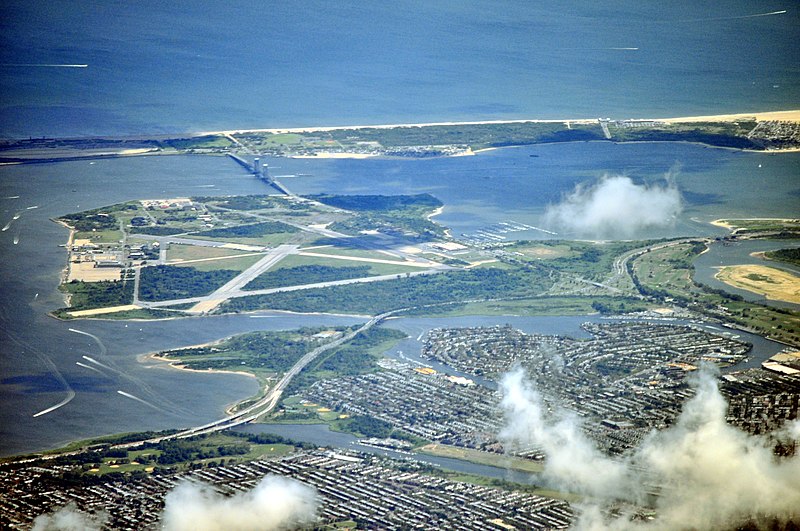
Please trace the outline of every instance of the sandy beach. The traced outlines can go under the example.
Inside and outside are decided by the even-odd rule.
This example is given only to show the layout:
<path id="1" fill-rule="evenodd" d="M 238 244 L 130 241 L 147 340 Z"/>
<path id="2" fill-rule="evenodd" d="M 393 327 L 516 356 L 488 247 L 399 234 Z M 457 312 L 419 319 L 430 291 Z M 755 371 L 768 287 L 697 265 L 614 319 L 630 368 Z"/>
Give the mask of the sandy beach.
<path id="1" fill-rule="evenodd" d="M 732 222 L 762 221 L 774 221 L 786 224 L 793 223 L 797 223 L 797 220 L 792 218 L 746 218 L 728 219 L 724 218 L 722 219 L 718 219 L 708 222 L 712 225 L 724 228 L 728 230 L 739 228 L 739 225 L 732 224 Z"/>
<path id="2" fill-rule="evenodd" d="M 599 118 L 584 118 L 582 119 L 534 119 L 434 122 L 390 124 L 356 125 L 322 126 L 282 128 L 245 129 L 200 132 L 196 133 L 197 136 L 212 135 L 231 135 L 249 133 L 267 133 L 282 134 L 286 133 L 323 132 L 351 129 L 380 129 L 443 126 L 510 124 L 531 123 L 597 123 Z M 774 120 L 800 122 L 800 110 L 788 110 L 784 111 L 774 111 L 713 115 L 664 118 L 637 118 L 631 120 L 644 121 L 657 121 L 669 123 L 715 121 L 735 121 L 747 118 L 754 118 L 759 121 L 769 121 Z"/>
<path id="3" fill-rule="evenodd" d="M 444 206 L 437 207 L 437 208 L 425 217 L 429 220 L 430 220 L 434 217 L 439 215 L 443 213 L 444 209 Z"/>
<path id="4" fill-rule="evenodd" d="M 790 110 L 786 111 L 759 112 L 749 113 L 743 113 L 720 115 L 694 116 L 686 117 L 668 118 L 660 119 L 659 121 L 670 123 L 709 122 L 731 122 L 746 119 L 751 119 L 755 118 L 758 121 L 779 121 L 800 122 L 800 110 Z"/>
<path id="5" fill-rule="evenodd" d="M 354 129 L 382 129 L 443 126 L 476 125 L 509 124 L 520 123 L 567 123 L 597 123 L 597 118 L 571 120 L 547 119 L 494 120 L 485 121 L 439 122 L 389 124 L 321 126 L 286 128 L 244 129 L 221 131 L 196 132 L 195 136 L 218 135 L 230 135 L 250 133 L 272 133 L 276 134 L 314 132 L 325 132 Z"/>
<path id="6" fill-rule="evenodd" d="M 141 309 L 141 307 L 134 305 L 121 305 L 121 306 L 98 308 L 94 309 L 82 310 L 68 312 L 69 315 L 76 318 L 106 314 Z"/>
<path id="7" fill-rule="evenodd" d="M 142 361 L 148 361 L 166 364 L 171 368 L 184 371 L 208 374 L 234 374 L 246 376 L 252 378 L 257 378 L 253 373 L 242 371 L 225 370 L 215 369 L 194 369 L 184 366 L 180 361 L 173 358 L 162 357 L 157 355 L 159 353 L 150 353 L 139 359 Z M 186 349 L 193 348 L 201 348 L 218 344 L 222 341 L 216 341 L 208 343 L 186 347 Z"/>
<path id="8" fill-rule="evenodd" d="M 728 220 L 722 219 L 718 219 L 710 222 L 708 222 L 712 225 L 719 227 L 724 228 L 728 230 L 732 230 L 734 226 L 727 222 L 729 221 Z"/>
<path id="9" fill-rule="evenodd" d="M 376 156 L 372 154 L 366 153 L 340 152 L 320 152 L 312 155 L 293 155 L 288 158 L 297 159 L 364 159 Z"/>

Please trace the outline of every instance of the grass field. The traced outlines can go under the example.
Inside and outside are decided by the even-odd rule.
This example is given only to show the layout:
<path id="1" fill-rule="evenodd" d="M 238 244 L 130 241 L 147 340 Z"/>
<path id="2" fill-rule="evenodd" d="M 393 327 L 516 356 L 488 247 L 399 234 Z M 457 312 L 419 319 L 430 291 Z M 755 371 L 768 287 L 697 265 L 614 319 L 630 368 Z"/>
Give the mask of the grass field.
<path id="1" fill-rule="evenodd" d="M 540 463 L 527 459 L 487 452 L 471 449 L 439 444 L 429 444 L 419 448 L 418 451 L 428 454 L 443 457 L 458 459 L 475 463 L 503 468 L 509 468 L 515 470 L 532 473 L 539 473 L 544 470 L 544 466 Z"/>
<path id="2" fill-rule="evenodd" d="M 364 249 L 340 246 L 331 246 L 314 247 L 300 250 L 315 254 L 338 255 L 352 257 L 386 260 L 402 262 L 402 258 L 384 253 Z"/>
<path id="3" fill-rule="evenodd" d="M 99 231 L 79 231 L 75 233 L 74 238 L 76 240 L 86 239 L 90 240 L 95 244 L 117 244 L 123 237 L 122 232 L 118 230 L 103 230 Z"/>
<path id="4" fill-rule="evenodd" d="M 399 274 L 419 270 L 419 268 L 405 266 L 400 263 L 398 265 L 378 263 L 366 262 L 346 261 L 334 258 L 327 258 L 315 256 L 310 256 L 290 255 L 283 259 L 274 267 L 269 271 L 276 271 L 283 268 L 288 268 L 306 265 L 316 265 L 336 267 L 349 266 L 360 266 L 365 265 L 370 267 L 369 275 L 376 275 Z M 386 256 L 379 253 L 374 253 L 372 257 L 377 258 L 381 256 Z"/>
<path id="5" fill-rule="evenodd" d="M 283 232 L 275 233 L 252 237 L 237 237 L 233 236 L 217 237 L 213 237 L 196 234 L 191 234 L 190 237 L 194 239 L 232 243 L 237 243 L 247 245 L 254 245 L 273 246 L 303 239 L 303 234 Z"/>
<path id="6" fill-rule="evenodd" d="M 242 462 L 263 459 L 282 457 L 296 451 L 294 446 L 282 443 L 264 444 L 249 443 L 244 439 L 223 434 L 215 434 L 203 440 L 198 446 L 210 449 L 232 444 L 245 444 L 250 448 L 247 453 L 189 460 L 178 465 L 185 468 L 191 464 L 206 464 L 220 460 Z M 155 466 L 162 466 L 157 461 L 158 457 L 163 453 L 160 449 L 150 449 L 128 451 L 128 458 L 104 458 L 101 464 L 86 471 L 91 474 L 100 475 L 116 472 L 122 473 L 138 471 L 151 472 Z"/>
<path id="7" fill-rule="evenodd" d="M 244 271 L 264 257 L 264 254 L 247 254 L 240 256 L 233 256 L 227 257 L 206 259 L 202 261 L 180 262 L 169 263 L 169 265 L 192 267 L 200 271 L 210 271 L 224 269 L 239 271 Z"/>
<path id="8" fill-rule="evenodd" d="M 646 285 L 660 287 L 675 295 L 693 295 L 702 293 L 702 290 L 693 284 L 692 279 L 693 270 L 690 264 L 698 252 L 693 244 L 687 243 L 667 247 L 644 254 L 635 260 L 634 267 L 636 274 L 641 282 Z"/>
<path id="9" fill-rule="evenodd" d="M 208 247 L 196 245 L 188 245 L 171 243 L 167 252 L 167 257 L 169 261 L 180 260 L 184 261 L 189 260 L 194 260 L 223 257 L 236 256 L 247 254 L 249 252 L 240 250 L 218 247 Z"/>
<path id="10" fill-rule="evenodd" d="M 583 315 L 595 313 L 598 311 L 591 305 L 596 302 L 612 304 L 615 309 L 621 302 L 625 307 L 625 311 L 636 311 L 657 306 L 640 300 L 616 297 L 608 297 L 555 296 L 551 297 L 540 297 L 506 301 L 495 301 L 454 305 L 448 311 L 446 306 L 440 313 L 430 314 L 434 316 L 492 315 L 496 316 L 561 315 Z"/>
<path id="11" fill-rule="evenodd" d="M 513 251 L 520 253 L 527 259 L 542 260 L 549 260 L 559 258 L 568 258 L 576 256 L 581 253 L 576 252 L 567 244 L 548 245 L 534 244 L 523 244 L 513 246 Z"/>

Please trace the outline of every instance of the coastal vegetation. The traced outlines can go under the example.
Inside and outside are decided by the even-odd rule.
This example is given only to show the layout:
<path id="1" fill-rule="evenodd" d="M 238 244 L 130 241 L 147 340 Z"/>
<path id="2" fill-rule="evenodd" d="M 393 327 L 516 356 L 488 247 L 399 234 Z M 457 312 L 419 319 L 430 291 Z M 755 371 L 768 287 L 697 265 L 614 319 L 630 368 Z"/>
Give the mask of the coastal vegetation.
<path id="1" fill-rule="evenodd" d="M 308 202 L 294 201 L 290 201 L 282 197 L 267 195 L 245 195 L 241 196 L 230 196 L 216 197 L 206 196 L 193 198 L 193 200 L 207 205 L 212 208 L 217 208 L 241 211 L 288 210 L 293 211 L 307 211 L 312 210 L 312 206 Z"/>
<path id="2" fill-rule="evenodd" d="M 463 302 L 475 299 L 493 299 L 536 295 L 550 286 L 552 282 L 546 274 L 538 271 L 513 271 L 491 268 L 477 268 L 475 269 L 409 277 L 402 276 L 377 283 L 344 285 L 231 299 L 222 306 L 222 311 L 249 311 L 266 308 L 302 312 L 337 312 L 375 315 L 391 310 L 451 302 Z"/>
<path id="3" fill-rule="evenodd" d="M 340 128 L 329 130 L 312 130 L 289 133 L 277 132 L 256 132 L 236 133 L 237 138 L 265 154 L 274 156 L 313 155 L 341 152 L 374 155 L 414 157 L 448 156 L 482 149 L 562 142 L 591 141 L 638 142 L 687 142 L 700 143 L 715 147 L 757 150 L 793 148 L 800 144 L 797 122 L 768 120 L 744 116 L 736 119 L 710 117 L 706 121 L 652 120 L 615 120 L 607 119 L 564 121 L 531 121 L 404 125 L 381 127 Z"/>
<path id="4" fill-rule="evenodd" d="M 119 280 L 115 281 L 85 282 L 75 280 L 61 285 L 60 289 L 69 296 L 69 307 L 62 310 L 64 312 L 93 309 L 110 306 L 117 306 L 129 304 L 133 301 L 134 282 L 130 281 Z"/>
<path id="5" fill-rule="evenodd" d="M 93 485 L 100 481 L 125 481 L 135 477 L 140 479 L 146 475 L 213 467 L 220 465 L 269 457 L 280 457 L 301 449 L 311 449 L 317 446 L 288 439 L 278 435 L 265 433 L 254 434 L 227 430 L 223 432 L 199 435 L 187 438 L 166 440 L 155 443 L 147 443 L 135 449 L 111 448 L 116 444 L 141 441 L 169 434 L 170 432 L 144 432 L 110 436 L 74 443 L 67 447 L 53 452 L 61 455 L 45 460 L 66 468 L 73 467 L 58 478 L 65 484 Z"/>
<path id="6" fill-rule="evenodd" d="M 714 221 L 713 224 L 726 228 L 731 230 L 731 237 L 737 237 L 745 235 L 749 237 L 766 237 L 772 239 L 796 239 L 800 238 L 800 219 L 768 218 L 751 218 L 747 219 L 722 219 Z"/>
<path id="7" fill-rule="evenodd" d="M 568 275 L 576 275 L 584 279 L 599 282 L 607 278 L 617 257 L 628 251 L 656 243 L 661 240 L 592 242 L 563 240 L 547 240 L 543 241 L 519 241 L 505 247 L 499 257 L 503 262 L 517 266 L 533 267 L 545 270 L 551 270 Z"/>
<path id="8" fill-rule="evenodd" d="M 764 143 L 748 136 L 757 124 L 755 118 L 724 122 L 699 122 L 677 123 L 651 122 L 639 125 L 634 122 L 610 122 L 609 129 L 613 140 L 630 142 L 639 141 L 654 141 L 665 142 L 676 141 L 701 143 L 718 147 L 745 149 L 763 149 Z"/>
<path id="9" fill-rule="evenodd" d="M 450 145 L 464 145 L 474 149 L 543 143 L 597 140 L 603 138 L 603 133 L 598 123 L 576 122 L 563 122 L 531 122 L 416 126 L 385 128 L 340 129 L 331 131 L 331 137 L 338 142 L 376 142 L 388 149 L 409 146 Z"/>
<path id="10" fill-rule="evenodd" d="M 693 260 L 707 247 L 701 242 L 692 242 L 673 245 L 645 253 L 628 264 L 628 268 L 639 291 L 652 300 L 659 302 L 674 302 L 714 319 L 760 334 L 791 345 L 800 345 L 800 311 L 774 307 L 746 301 L 742 297 L 698 283 L 693 280 Z"/>
<path id="11" fill-rule="evenodd" d="M 145 226 L 132 228 L 130 233 L 157 236 L 169 236 L 186 232 L 185 228 L 175 227 L 169 227 L 161 225 L 155 225 L 153 226 Z"/>
<path id="12" fill-rule="evenodd" d="M 161 147 L 171 148 L 175 150 L 194 150 L 216 148 L 225 148 L 229 147 L 233 144 L 230 139 L 223 135 L 215 135 L 211 135 L 197 136 L 196 137 L 168 139 L 160 142 Z"/>
<path id="13" fill-rule="evenodd" d="M 370 276 L 371 266 L 336 267 L 321 265 L 304 265 L 288 268 L 282 268 L 262 274 L 243 288 L 247 290 L 255 290 L 298 285 L 365 277 Z"/>
<path id="14" fill-rule="evenodd" d="M 175 361 L 182 367 L 198 370 L 224 370 L 251 372 L 263 382 L 289 369 L 305 354 L 320 344 L 326 336 L 313 337 L 328 329 L 301 329 L 294 331 L 258 331 L 235 336 L 214 344 L 159 352 L 157 357 Z M 340 327 L 333 329 L 333 333 L 341 334 L 345 329 Z"/>
<path id="15" fill-rule="evenodd" d="M 119 223 L 116 217 L 111 213 L 105 212 L 98 209 L 63 216 L 59 219 L 79 232 L 88 232 L 101 231 L 118 228 Z"/>
<path id="16" fill-rule="evenodd" d="M 767 259 L 784 262 L 795 265 L 800 265 L 800 248 L 788 248 L 786 249 L 781 249 L 764 253 L 764 255 Z"/>
<path id="17" fill-rule="evenodd" d="M 162 265 L 142 268 L 140 275 L 139 295 L 142 300 L 149 301 L 160 301 L 195 297 L 209 294 L 239 274 L 239 271 L 223 269 L 218 269 L 210 271 L 201 271 L 193 267 L 185 267 Z"/>
<path id="18" fill-rule="evenodd" d="M 243 143 L 260 154 L 272 156 L 311 156 L 335 153 L 412 157 L 450 156 L 480 149 L 562 142 L 591 141 L 638 142 L 696 142 L 715 147 L 757 150 L 778 150 L 798 147 L 800 143 L 800 124 L 790 116 L 754 115 L 710 117 L 704 120 L 679 119 L 657 120 L 620 120 L 604 119 L 494 122 L 404 125 L 374 127 L 310 128 L 306 130 L 237 132 L 231 136 L 225 133 L 210 133 L 197 136 L 166 139 L 123 139 L 107 138 L 6 140 L 0 146 L 0 162 L 28 162 L 176 153 L 186 153 L 214 155 L 237 152 Z"/>
<path id="19" fill-rule="evenodd" d="M 359 214 L 334 223 L 329 228 L 348 234 L 356 235 L 363 231 L 372 231 L 376 230 L 395 234 L 400 233 L 407 238 L 414 240 L 429 240 L 442 237 L 444 233 L 444 228 L 428 219 L 429 214 L 442 207 L 443 203 L 429 194 L 387 196 L 379 195 L 354 195 L 350 196 L 321 194 L 312 196 L 308 198 L 333 207 L 355 212 Z"/>
<path id="20" fill-rule="evenodd" d="M 481 315 L 507 316 L 511 315 L 522 316 L 546 316 L 587 315 L 597 312 L 605 314 L 614 314 L 643 311 L 657 307 L 658 305 L 633 297 L 602 295 L 546 295 L 542 296 L 514 298 L 476 302 L 454 303 L 424 310 L 424 315 L 434 317 L 446 316 Z"/>
<path id="21" fill-rule="evenodd" d="M 270 221 L 252 224 L 245 224 L 231 227 L 208 230 L 192 233 L 193 237 L 217 239 L 244 238 L 255 239 L 272 234 L 293 233 L 299 232 L 299 229 L 281 222 Z"/>

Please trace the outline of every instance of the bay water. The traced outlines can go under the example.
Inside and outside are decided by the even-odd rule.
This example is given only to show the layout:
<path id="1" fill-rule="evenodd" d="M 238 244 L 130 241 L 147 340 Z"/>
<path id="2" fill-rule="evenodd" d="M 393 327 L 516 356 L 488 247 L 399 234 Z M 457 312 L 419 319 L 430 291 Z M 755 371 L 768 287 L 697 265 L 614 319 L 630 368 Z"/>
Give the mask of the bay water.
<path id="1" fill-rule="evenodd" d="M 59 215 L 128 200 L 186 196 L 270 193 L 261 183 L 224 157 L 175 156 L 149 157 L 5 167 L 0 168 L 0 222 L 10 227 L 0 234 L 0 353 L 0 455 L 51 448 L 71 440 L 111 433 L 188 426 L 223 416 L 225 407 L 256 392 L 255 380 L 244 376 L 179 372 L 142 358 L 149 352 L 201 343 L 252 330 L 269 330 L 360 322 L 362 318 L 268 313 L 263 316 L 237 315 L 126 323 L 102 320 L 57 321 L 46 314 L 64 304 L 56 285 L 67 258 L 63 245 L 69 232 L 51 220 Z M 676 144 L 621 145 L 594 143 L 496 150 L 472 157 L 428 160 L 377 160 L 357 161 L 277 159 L 270 161 L 276 172 L 308 174 L 285 180 L 296 192 L 361 193 L 432 193 L 445 202 L 445 212 L 437 219 L 461 232 L 507 219 L 536 222 L 549 200 L 581 181 L 610 172 L 626 172 L 643 180 L 658 179 L 678 161 L 683 168 L 676 179 L 683 190 L 713 190 L 713 197 L 688 195 L 685 213 L 666 235 L 713 233 L 718 230 L 701 221 L 743 210 L 759 216 L 791 216 L 795 209 L 796 182 L 789 177 L 796 171 L 797 155 L 768 156 Z M 581 317 L 553 318 L 512 323 L 530 332 L 580 334 Z M 510 318 L 478 317 L 446 321 L 447 327 L 508 322 Z M 756 190 L 763 190 L 764 182 L 774 187 L 769 203 L 751 200 Z M 418 321 L 409 321 L 409 336 L 418 337 Z M 67 399 L 74 392 L 74 399 L 57 409 L 34 417 Z M 433 320 L 422 327 L 443 325 Z"/>

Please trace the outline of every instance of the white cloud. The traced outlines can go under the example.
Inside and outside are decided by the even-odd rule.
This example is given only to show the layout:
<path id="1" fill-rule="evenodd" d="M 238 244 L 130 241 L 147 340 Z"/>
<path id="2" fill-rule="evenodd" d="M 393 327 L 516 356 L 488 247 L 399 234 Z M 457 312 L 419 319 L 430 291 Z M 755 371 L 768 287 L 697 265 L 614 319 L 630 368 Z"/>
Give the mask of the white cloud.
<path id="1" fill-rule="evenodd" d="M 85 531 L 100 530 L 106 518 L 106 514 L 90 515 L 79 510 L 74 503 L 70 503 L 53 512 L 40 515 L 34 519 L 32 531 Z"/>
<path id="2" fill-rule="evenodd" d="M 163 528 L 167 531 L 266 531 L 294 529 L 312 524 L 316 521 L 319 502 L 315 488 L 295 480 L 279 476 L 269 475 L 250 491 L 227 497 L 217 493 L 208 485 L 186 482 L 181 484 L 167 494 L 162 519 Z"/>
<path id="3" fill-rule="evenodd" d="M 501 382 L 502 400 L 501 405 L 509 421 L 498 437 L 508 447 L 522 446 L 534 444 L 542 448 L 548 457 L 545 477 L 554 483 L 570 491 L 596 496 L 607 495 L 619 496 L 624 493 L 617 491 L 619 487 L 626 488 L 629 482 L 625 478 L 627 471 L 623 465 L 602 455 L 592 443 L 586 439 L 576 418 L 565 413 L 556 418 L 549 416 L 540 395 L 535 391 L 527 380 L 522 369 L 518 369 L 504 376 Z"/>
<path id="4" fill-rule="evenodd" d="M 764 438 L 749 435 L 725 422 L 727 406 L 718 389 L 715 375 L 703 370 L 695 381 L 696 395 L 685 404 L 682 412 L 672 427 L 651 435 L 634 454 L 617 461 L 602 455 L 580 429 L 580 423 L 573 417 L 562 414 L 547 416 L 541 398 L 518 369 L 503 378 L 501 387 L 507 424 L 500 437 L 512 443 L 540 445 L 547 452 L 546 477 L 558 487 L 591 496 L 576 527 L 585 530 L 614 529 L 726 529 L 759 517 L 800 520 L 800 456 L 777 461 Z M 639 503 L 644 493 L 642 477 L 633 470 L 645 470 L 649 481 L 661 485 L 663 489 L 657 501 L 658 519 L 648 523 L 633 523 L 624 517 L 609 521 L 602 517 L 600 507 L 606 502 L 617 499 Z M 800 423 L 791 423 L 783 433 L 788 436 L 800 434 Z"/>
<path id="5" fill-rule="evenodd" d="M 682 202 L 680 192 L 674 184 L 669 183 L 662 185 L 637 185 L 628 176 L 605 176 L 592 185 L 580 184 L 560 204 L 548 206 L 545 215 L 545 223 L 559 232 L 565 232 L 579 236 L 603 239 L 621 239 L 635 237 L 646 229 L 671 226 L 682 210 Z"/>

